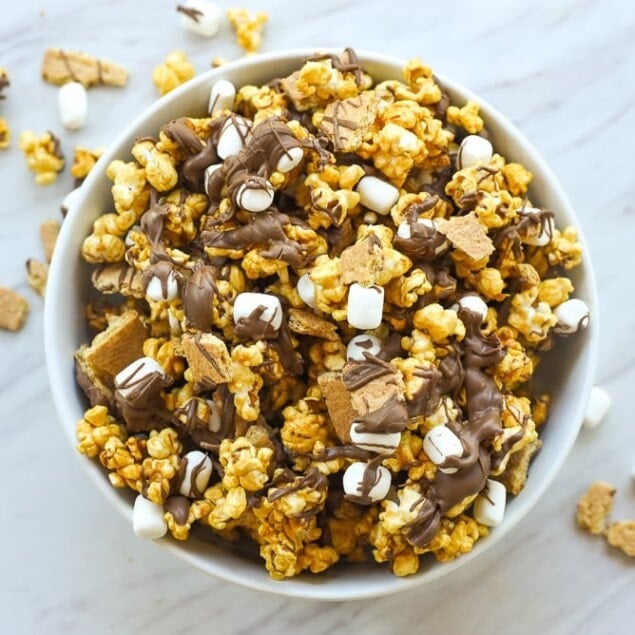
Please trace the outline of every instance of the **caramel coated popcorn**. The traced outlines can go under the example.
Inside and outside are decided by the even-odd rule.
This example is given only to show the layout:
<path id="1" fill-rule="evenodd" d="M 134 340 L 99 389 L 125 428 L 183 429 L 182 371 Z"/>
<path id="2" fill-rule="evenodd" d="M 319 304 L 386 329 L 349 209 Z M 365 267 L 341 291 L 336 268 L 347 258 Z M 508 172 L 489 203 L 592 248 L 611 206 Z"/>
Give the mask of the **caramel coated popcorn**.
<path id="1" fill-rule="evenodd" d="M 494 151 L 477 103 L 452 104 L 430 68 L 417 59 L 406 64 L 403 77 L 378 83 L 362 68 L 353 49 L 337 55 L 317 53 L 286 77 L 258 86 L 214 85 L 209 117 L 175 119 L 132 145 L 132 159 L 115 159 L 107 168 L 113 195 L 82 245 L 82 258 L 95 267 L 91 279 L 99 297 L 87 307 L 87 321 L 98 333 L 76 352 L 77 378 L 91 405 L 78 425 L 79 451 L 102 462 L 113 485 L 137 491 L 135 531 L 152 539 L 169 532 L 176 540 L 186 540 L 194 529 L 257 547 L 269 575 L 280 580 L 306 572 L 319 573 L 338 563 L 372 560 L 399 576 L 415 574 L 429 557 L 444 563 L 472 550 L 503 519 L 507 497 L 522 494 L 548 413 L 549 395 L 535 392 L 532 382 L 542 353 L 588 323 L 588 316 L 572 325 L 565 304 L 577 299 L 568 271 L 580 263 L 581 249 L 574 227 L 557 227 L 553 211 L 536 206 L 529 170 Z M 265 15 L 229 10 L 241 44 L 250 52 L 258 48 Z M 157 87 L 166 93 L 194 72 L 178 52 L 154 73 Z M 78 179 L 91 167 L 95 154 L 77 150 Z M 617 525 L 610 539 L 621 546 L 631 529 Z M 600 521 L 592 503 L 585 523 L 595 528 Z"/>
<path id="2" fill-rule="evenodd" d="M 56 180 L 59 173 L 63 170 L 65 162 L 63 153 L 62 153 L 59 140 L 52 132 L 47 132 L 38 137 L 32 131 L 25 131 L 21 133 L 19 141 L 20 148 L 25 154 L 27 165 L 35 174 L 35 182 L 39 185 L 50 185 Z"/>
<path id="3" fill-rule="evenodd" d="M 238 44 L 245 50 L 247 54 L 252 54 L 258 51 L 262 43 L 262 33 L 265 25 L 268 20 L 268 16 L 266 12 L 260 11 L 254 14 L 247 9 L 241 8 L 229 8 L 226 13 L 230 23 L 236 32 L 236 39 Z"/>
<path id="4" fill-rule="evenodd" d="M 189 61 L 185 53 L 176 49 L 168 55 L 163 63 L 155 68 L 152 74 L 152 80 L 156 88 L 161 95 L 164 95 L 183 83 L 195 76 L 195 70 L 193 66 Z"/>

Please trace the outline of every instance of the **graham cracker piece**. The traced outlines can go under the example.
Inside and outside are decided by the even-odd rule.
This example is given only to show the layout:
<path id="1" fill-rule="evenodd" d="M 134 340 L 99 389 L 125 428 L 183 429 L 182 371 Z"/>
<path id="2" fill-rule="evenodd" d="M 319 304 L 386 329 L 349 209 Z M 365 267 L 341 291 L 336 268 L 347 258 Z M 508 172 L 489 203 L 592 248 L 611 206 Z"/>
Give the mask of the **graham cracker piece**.
<path id="1" fill-rule="evenodd" d="M 61 85 L 71 81 L 78 81 L 86 87 L 97 85 L 104 85 L 121 87 L 126 85 L 128 77 L 128 71 L 124 68 L 108 61 L 98 59 L 80 52 L 68 51 L 55 48 L 46 50 L 42 64 L 41 72 L 43 80 L 56 85 Z"/>
<path id="2" fill-rule="evenodd" d="M 350 426 L 356 414 L 352 405 L 350 393 L 341 377 L 341 373 L 331 372 L 327 372 L 320 375 L 317 380 L 323 394 L 331 422 L 340 441 L 344 444 L 351 444 L 350 431 Z"/>
<path id="3" fill-rule="evenodd" d="M 477 261 L 489 256 L 495 249 L 493 242 L 486 233 L 474 212 L 471 212 L 464 216 L 454 216 L 448 219 L 440 218 L 435 220 L 437 230 L 446 236 L 453 246 L 467 254 L 470 259 Z"/>
<path id="4" fill-rule="evenodd" d="M 354 97 L 329 103 L 324 110 L 324 115 L 319 129 L 332 141 L 335 152 L 354 152 L 362 143 L 364 137 L 375 120 L 379 101 L 372 93 L 366 92 Z"/>
<path id="5" fill-rule="evenodd" d="M 143 273 L 129 266 L 125 263 L 115 263 L 106 265 L 94 271 L 91 277 L 93 286 L 99 291 L 107 295 L 118 293 L 128 296 L 139 298 L 145 297 L 142 280 Z"/>
<path id="6" fill-rule="evenodd" d="M 306 310 L 291 308 L 288 312 L 289 319 L 288 324 L 290 330 L 301 335 L 306 335 L 313 336 L 332 341 L 337 341 L 339 338 L 336 325 Z"/>
<path id="7" fill-rule="evenodd" d="M 517 451 L 511 454 L 506 467 L 503 473 L 498 478 L 505 486 L 507 491 L 511 494 L 516 495 L 520 493 L 526 484 L 530 462 L 542 445 L 542 441 L 538 438 L 534 441 L 529 443 Z"/>
<path id="8" fill-rule="evenodd" d="M 75 354 L 75 375 L 78 384 L 88 399 L 91 406 L 102 405 L 113 407 L 115 402 L 114 398 L 114 394 L 110 387 L 97 375 L 86 361 L 84 357 L 85 351 L 88 350 L 88 345 L 83 345 Z"/>
<path id="9" fill-rule="evenodd" d="M 611 484 L 601 481 L 596 481 L 589 488 L 580 499 L 577 504 L 577 520 L 579 527 L 593 534 L 601 534 L 605 531 L 607 519 L 612 511 L 613 503 L 613 498 L 616 490 Z"/>
<path id="10" fill-rule="evenodd" d="M 138 313 L 134 310 L 129 310 L 120 315 L 111 316 L 107 317 L 109 324 L 107 328 L 96 335 L 90 346 L 83 351 L 83 359 L 90 367 L 93 373 L 107 382 L 111 381 L 114 376 L 135 360 L 143 356 L 143 344 L 147 336 L 146 328 L 141 321 Z"/>
<path id="11" fill-rule="evenodd" d="M 369 286 L 375 283 L 376 277 L 383 268 L 384 264 L 384 257 L 382 245 L 378 238 L 373 234 L 369 234 L 368 236 L 347 248 L 342 252 L 340 258 L 341 280 L 343 284 L 350 284 L 356 282 L 364 286 Z"/>
<path id="12" fill-rule="evenodd" d="M 25 323 L 29 308 L 27 300 L 21 295 L 9 288 L 4 287 L 0 287 L 0 328 L 12 331 L 18 331 Z"/>
<path id="13" fill-rule="evenodd" d="M 205 333 L 194 335 L 190 333 L 185 333 L 182 338 L 183 353 L 188 361 L 190 379 L 194 384 L 195 390 L 199 392 L 229 381 L 233 377 L 232 361 L 225 343 L 221 339 L 210 333 Z"/>
<path id="14" fill-rule="evenodd" d="M 354 410 L 357 414 L 365 415 L 375 411 L 385 405 L 388 400 L 393 399 L 397 402 L 404 401 L 403 387 L 403 381 L 399 372 L 395 368 L 393 372 L 389 372 L 365 382 L 363 386 L 351 392 L 351 403 Z M 360 362 L 348 362 L 342 371 L 344 375 L 348 369 L 359 366 Z"/>
<path id="15" fill-rule="evenodd" d="M 60 230 L 60 222 L 54 219 L 47 219 L 40 224 L 39 231 L 41 241 L 44 248 L 46 260 L 50 264 L 52 257 L 55 246 Z"/>
<path id="16" fill-rule="evenodd" d="M 607 542 L 612 546 L 620 548 L 625 554 L 631 557 L 635 557 L 635 520 L 625 520 L 616 522 L 610 524 L 606 533 Z"/>
<path id="17" fill-rule="evenodd" d="M 49 272 L 49 266 L 47 263 L 43 263 L 35 259 L 30 259 L 26 261 L 27 277 L 27 282 L 39 295 L 44 296 Z"/>

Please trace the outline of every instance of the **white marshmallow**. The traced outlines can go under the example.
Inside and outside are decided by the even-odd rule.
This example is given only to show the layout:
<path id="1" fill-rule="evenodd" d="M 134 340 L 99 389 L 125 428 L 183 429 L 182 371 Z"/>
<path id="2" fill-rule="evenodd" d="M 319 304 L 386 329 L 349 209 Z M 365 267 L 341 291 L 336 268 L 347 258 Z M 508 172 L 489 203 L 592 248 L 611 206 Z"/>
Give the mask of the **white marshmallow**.
<path id="1" fill-rule="evenodd" d="M 593 386 L 590 395 L 583 421 L 583 427 L 591 429 L 597 427 L 602 421 L 608 412 L 612 402 L 610 395 L 605 390 L 598 386 Z"/>
<path id="2" fill-rule="evenodd" d="M 381 351 L 382 341 L 376 336 L 368 334 L 361 334 L 353 337 L 348 343 L 346 351 L 347 361 L 365 361 L 364 353 L 369 353 L 375 356 Z"/>
<path id="3" fill-rule="evenodd" d="M 428 431 L 424 438 L 423 445 L 424 450 L 429 459 L 436 465 L 441 465 L 450 456 L 460 457 L 463 453 L 463 447 L 460 440 L 449 428 L 444 425 L 439 425 Z M 457 472 L 457 468 L 440 468 L 445 473 L 449 474 Z"/>
<path id="4" fill-rule="evenodd" d="M 166 295 L 165 296 L 162 282 L 160 278 L 156 276 L 151 277 L 146 289 L 146 299 L 154 301 L 173 301 L 178 295 L 178 286 L 176 272 L 171 270 L 167 277 L 165 288 Z"/>
<path id="5" fill-rule="evenodd" d="M 397 229 L 397 235 L 401 238 L 407 240 L 411 239 L 412 235 L 409 221 L 402 221 Z M 436 225 L 433 219 L 424 218 L 420 218 L 416 221 L 426 227 L 436 230 Z M 435 250 L 435 254 L 439 254 L 448 248 L 450 243 L 446 238 Z"/>
<path id="6" fill-rule="evenodd" d="M 391 454 L 398 448 L 401 438 L 401 433 L 397 432 L 391 433 L 379 433 L 359 432 L 355 421 L 351 426 L 350 433 L 351 440 L 353 444 L 362 449 L 383 454 Z"/>
<path id="7" fill-rule="evenodd" d="M 311 308 L 317 308 L 315 285 L 311 279 L 309 273 L 304 273 L 298 280 L 296 287 L 297 292 L 304 303 Z"/>
<path id="8" fill-rule="evenodd" d="M 82 127 L 86 121 L 87 113 L 87 91 L 81 83 L 73 81 L 65 84 L 60 87 L 58 93 L 58 106 L 60 118 L 64 127 L 70 130 L 76 130 Z"/>
<path id="9" fill-rule="evenodd" d="M 357 283 L 352 283 L 349 289 L 347 305 L 347 321 L 352 327 L 365 330 L 371 330 L 379 327 L 381 324 L 383 313 L 384 291 L 383 287 L 376 285 L 365 287 Z"/>
<path id="10" fill-rule="evenodd" d="M 165 376 L 165 372 L 162 366 L 154 359 L 148 356 L 139 358 L 131 363 L 117 374 L 114 379 L 114 384 L 123 399 L 127 399 L 136 388 L 137 384 L 146 377 L 158 372 L 161 376 Z"/>
<path id="11" fill-rule="evenodd" d="M 74 205 L 78 197 L 80 190 L 80 186 L 70 191 L 65 197 L 62 202 L 61 207 L 62 216 L 66 216 L 70 211 Z"/>
<path id="12" fill-rule="evenodd" d="M 293 147 L 283 154 L 279 160 L 277 165 L 276 170 L 283 173 L 289 172 L 299 165 L 304 156 L 304 150 L 300 147 Z"/>
<path id="13" fill-rule="evenodd" d="M 210 416 L 208 418 L 208 429 L 212 432 L 219 432 L 221 427 L 221 421 L 220 412 L 218 407 L 214 401 L 210 400 L 205 400 L 211 412 Z"/>
<path id="14" fill-rule="evenodd" d="M 554 233 L 555 227 L 554 219 L 550 216 L 547 216 L 542 219 L 542 226 L 541 230 L 538 234 L 526 236 L 521 239 L 523 243 L 533 246 L 545 246 L 550 243 Z M 540 209 L 529 207 L 528 207 L 517 210 L 519 214 L 524 215 L 540 213 Z"/>
<path id="15" fill-rule="evenodd" d="M 216 150 L 219 157 L 225 159 L 239 153 L 245 145 L 244 141 L 247 137 L 251 128 L 250 122 L 242 117 L 237 116 L 233 117 L 229 117 L 223 125 L 219 138 Z"/>
<path id="16" fill-rule="evenodd" d="M 373 176 L 365 176 L 361 178 L 356 187 L 356 191 L 360 196 L 360 201 L 362 205 L 382 215 L 387 215 L 392 207 L 399 198 L 399 190 L 391 184 L 383 180 Z"/>
<path id="17" fill-rule="evenodd" d="M 354 496 L 359 496 L 362 491 L 364 476 L 369 467 L 365 462 L 357 462 L 351 464 L 344 473 L 343 478 L 343 487 L 345 495 Z M 377 467 L 376 482 L 371 488 L 367 495 L 374 503 L 384 499 L 388 494 L 391 484 L 391 476 L 389 470 L 381 465 Z"/>
<path id="18" fill-rule="evenodd" d="M 232 110 L 236 93 L 236 88 L 231 82 L 225 79 L 220 79 L 214 83 L 210 91 L 210 94 L 208 106 L 208 111 L 211 117 L 212 116 L 224 110 Z"/>
<path id="19" fill-rule="evenodd" d="M 363 222 L 368 225 L 373 225 L 377 223 L 378 221 L 378 217 L 377 213 L 371 211 L 367 211 L 364 215 L 363 218 Z"/>
<path id="20" fill-rule="evenodd" d="M 179 493 L 187 497 L 192 497 L 200 495 L 206 489 L 212 474 L 212 462 L 208 455 L 198 450 L 194 450 L 185 454 L 182 460 L 185 461 L 185 468 L 179 488 Z"/>
<path id="21" fill-rule="evenodd" d="M 182 333 L 181 325 L 174 312 L 172 308 L 168 308 L 167 312 L 168 322 L 170 329 L 171 334 L 178 335 Z"/>
<path id="22" fill-rule="evenodd" d="M 489 162 L 493 154 L 493 148 L 491 143 L 486 139 L 477 135 L 468 135 L 463 140 L 456 155 L 456 166 L 459 170 L 464 168 L 486 164 Z"/>
<path id="23" fill-rule="evenodd" d="M 565 335 L 572 334 L 584 329 L 588 326 L 590 309 L 584 301 L 576 298 L 572 298 L 560 304 L 554 309 L 554 313 L 558 321 L 554 329 L 555 333 Z"/>
<path id="24" fill-rule="evenodd" d="M 218 164 L 213 164 L 209 166 L 205 169 L 204 176 L 204 185 L 206 193 L 208 196 L 210 195 L 208 185 L 209 187 L 209 182 L 212 175 L 219 169 L 224 165 L 220 163 Z"/>
<path id="25" fill-rule="evenodd" d="M 181 6 L 187 11 L 180 11 L 180 19 L 181 23 L 184 27 L 192 32 L 205 37 L 213 37 L 219 30 L 223 16 L 223 13 L 220 7 L 206 0 L 185 0 Z"/>
<path id="26" fill-rule="evenodd" d="M 130 247 L 134 246 L 136 244 L 134 240 L 130 237 L 129 233 L 133 231 L 136 232 L 140 232 L 142 228 L 138 225 L 134 225 L 128 232 L 125 237 L 124 242 L 125 246 L 129 248 Z"/>
<path id="27" fill-rule="evenodd" d="M 475 498 L 473 509 L 473 515 L 476 521 L 487 526 L 493 527 L 498 525 L 502 522 L 505 510 L 506 502 L 506 489 L 504 485 L 498 481 L 487 479 L 485 489 Z"/>
<path id="28" fill-rule="evenodd" d="M 488 307 L 486 303 L 478 296 L 473 294 L 468 294 L 461 297 L 458 301 L 456 305 L 453 305 L 452 309 L 458 311 L 459 308 L 465 309 L 475 313 L 481 316 L 481 321 L 483 321 L 487 315 Z"/>
<path id="29" fill-rule="evenodd" d="M 283 313 L 281 304 L 278 297 L 270 294 L 253 292 L 243 292 L 238 295 L 234 303 L 233 312 L 233 317 L 235 324 L 242 318 L 247 319 L 257 308 L 262 306 L 264 310 L 260 316 L 261 321 L 269 322 L 274 330 L 278 330 L 281 326 Z"/>
<path id="30" fill-rule="evenodd" d="M 256 213 L 264 211 L 270 207 L 273 202 L 274 196 L 274 190 L 270 183 L 266 180 L 264 188 L 253 188 L 245 184 L 241 185 L 236 196 L 236 201 L 241 208 L 252 213 Z"/>
<path id="31" fill-rule="evenodd" d="M 164 511 L 163 507 L 156 504 L 139 494 L 135 500 L 133 508 L 133 529 L 135 534 L 143 539 L 155 540 L 164 536 L 167 531 L 167 524 L 164 519 Z"/>

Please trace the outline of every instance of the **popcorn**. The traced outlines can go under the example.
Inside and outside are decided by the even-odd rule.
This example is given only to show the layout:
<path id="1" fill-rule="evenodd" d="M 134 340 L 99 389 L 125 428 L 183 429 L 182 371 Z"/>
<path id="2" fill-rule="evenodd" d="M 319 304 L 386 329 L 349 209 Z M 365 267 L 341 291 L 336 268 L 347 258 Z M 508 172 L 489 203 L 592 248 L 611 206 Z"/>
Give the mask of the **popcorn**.
<path id="1" fill-rule="evenodd" d="M 19 144 L 21 149 L 25 154 L 27 165 L 36 175 L 35 182 L 39 185 L 49 185 L 55 181 L 58 175 L 64 169 L 64 156 L 61 150 L 59 139 L 49 131 L 43 134 L 38 138 L 32 131 L 24 131 L 20 136 Z"/>
<path id="2" fill-rule="evenodd" d="M 470 551 L 504 516 L 506 491 L 515 496 L 524 488 L 548 413 L 549 394 L 534 394 L 533 378 L 542 354 L 572 329 L 580 305 L 567 271 L 582 259 L 575 228 L 558 228 L 553 213 L 526 198 L 531 172 L 497 154 L 476 104 L 451 105 L 428 66 L 416 59 L 406 64 L 403 79 L 374 83 L 350 48 L 339 54 L 316 54 L 288 76 L 260 86 L 217 81 L 200 109 L 210 116 L 177 118 L 133 144 L 131 161 L 113 160 L 107 168 L 112 197 L 82 245 L 83 260 L 97 264 L 91 279 L 99 297 L 86 307 L 87 319 L 98 335 L 76 352 L 77 378 L 91 405 L 78 425 L 78 450 L 101 461 L 114 487 L 127 487 L 140 495 L 140 533 L 186 540 L 196 524 L 222 539 L 256 543 L 265 566 L 275 580 L 327 569 L 340 560 L 359 561 L 370 555 L 400 576 L 414 574 L 431 556 L 444 563 Z M 264 19 L 240 10 L 229 10 L 246 47 L 256 47 Z M 196 1 L 177 9 L 189 28 L 214 30 L 208 3 Z M 162 90 L 178 85 L 191 71 L 182 55 L 156 71 Z M 73 176 L 84 179 L 99 153 L 77 147 Z M 611 534 L 615 544 L 628 545 L 629 525 L 616 525 Z"/>
<path id="3" fill-rule="evenodd" d="M 226 13 L 230 23 L 236 32 L 237 43 L 249 54 L 255 53 L 260 47 L 262 42 L 262 33 L 265 24 L 268 20 L 267 12 L 261 11 L 255 14 L 246 9 L 229 8 Z"/>
<path id="4" fill-rule="evenodd" d="M 5 149 L 9 147 L 11 142 L 11 131 L 9 126 L 7 122 L 4 118 L 0 117 L 0 150 Z"/>
<path id="5" fill-rule="evenodd" d="M 155 68 L 152 74 L 152 80 L 156 88 L 161 95 L 164 95 L 195 76 L 195 71 L 184 52 L 176 50 L 170 53 L 166 58 L 165 62 Z"/>

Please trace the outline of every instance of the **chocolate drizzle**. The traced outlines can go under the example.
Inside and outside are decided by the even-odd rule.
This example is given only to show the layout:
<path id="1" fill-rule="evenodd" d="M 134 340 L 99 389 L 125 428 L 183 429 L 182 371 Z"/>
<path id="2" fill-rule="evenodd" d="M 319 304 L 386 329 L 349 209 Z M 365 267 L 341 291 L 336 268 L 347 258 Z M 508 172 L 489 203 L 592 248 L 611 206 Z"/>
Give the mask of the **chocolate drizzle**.
<path id="1" fill-rule="evenodd" d="M 171 514 L 175 524 L 181 526 L 186 525 L 189 517 L 189 512 L 191 504 L 190 500 L 186 497 L 181 495 L 170 495 L 167 499 L 164 505 L 164 508 L 166 512 Z"/>
<path id="2" fill-rule="evenodd" d="M 235 325 L 235 334 L 239 337 L 255 341 L 260 340 L 268 340 L 275 339 L 278 335 L 278 330 L 274 328 L 272 323 L 273 315 L 271 320 L 266 320 L 261 317 L 267 310 L 267 306 L 259 305 L 246 317 L 242 317 L 238 319 Z"/>
<path id="3" fill-rule="evenodd" d="M 358 487 L 359 494 L 348 494 L 343 497 L 350 501 L 362 505 L 372 505 L 375 501 L 370 495 L 373 488 L 379 483 L 381 476 L 379 469 L 384 456 L 378 456 L 368 462 L 365 468 L 361 482 Z"/>
<path id="4" fill-rule="evenodd" d="M 156 245 L 161 244 L 166 217 L 169 215 L 170 208 L 168 204 L 160 204 L 156 190 L 153 187 L 150 192 L 150 207 L 145 211 L 141 217 L 140 222 L 142 232 L 147 236 L 152 245 Z"/>
<path id="5" fill-rule="evenodd" d="M 354 73 L 356 85 L 361 86 L 363 82 L 363 74 L 361 65 L 356 53 L 353 48 L 347 46 L 342 54 L 338 54 L 326 53 L 322 54 L 318 53 L 310 57 L 307 61 L 318 61 L 327 59 L 331 61 L 332 67 L 342 73 Z"/>
<path id="6" fill-rule="evenodd" d="M 185 282 L 181 292 L 184 312 L 188 326 L 199 329 L 204 332 L 210 332 L 212 327 L 213 313 L 213 300 L 217 289 L 215 281 L 219 271 L 214 267 L 204 265 L 197 268 L 190 279 Z"/>

